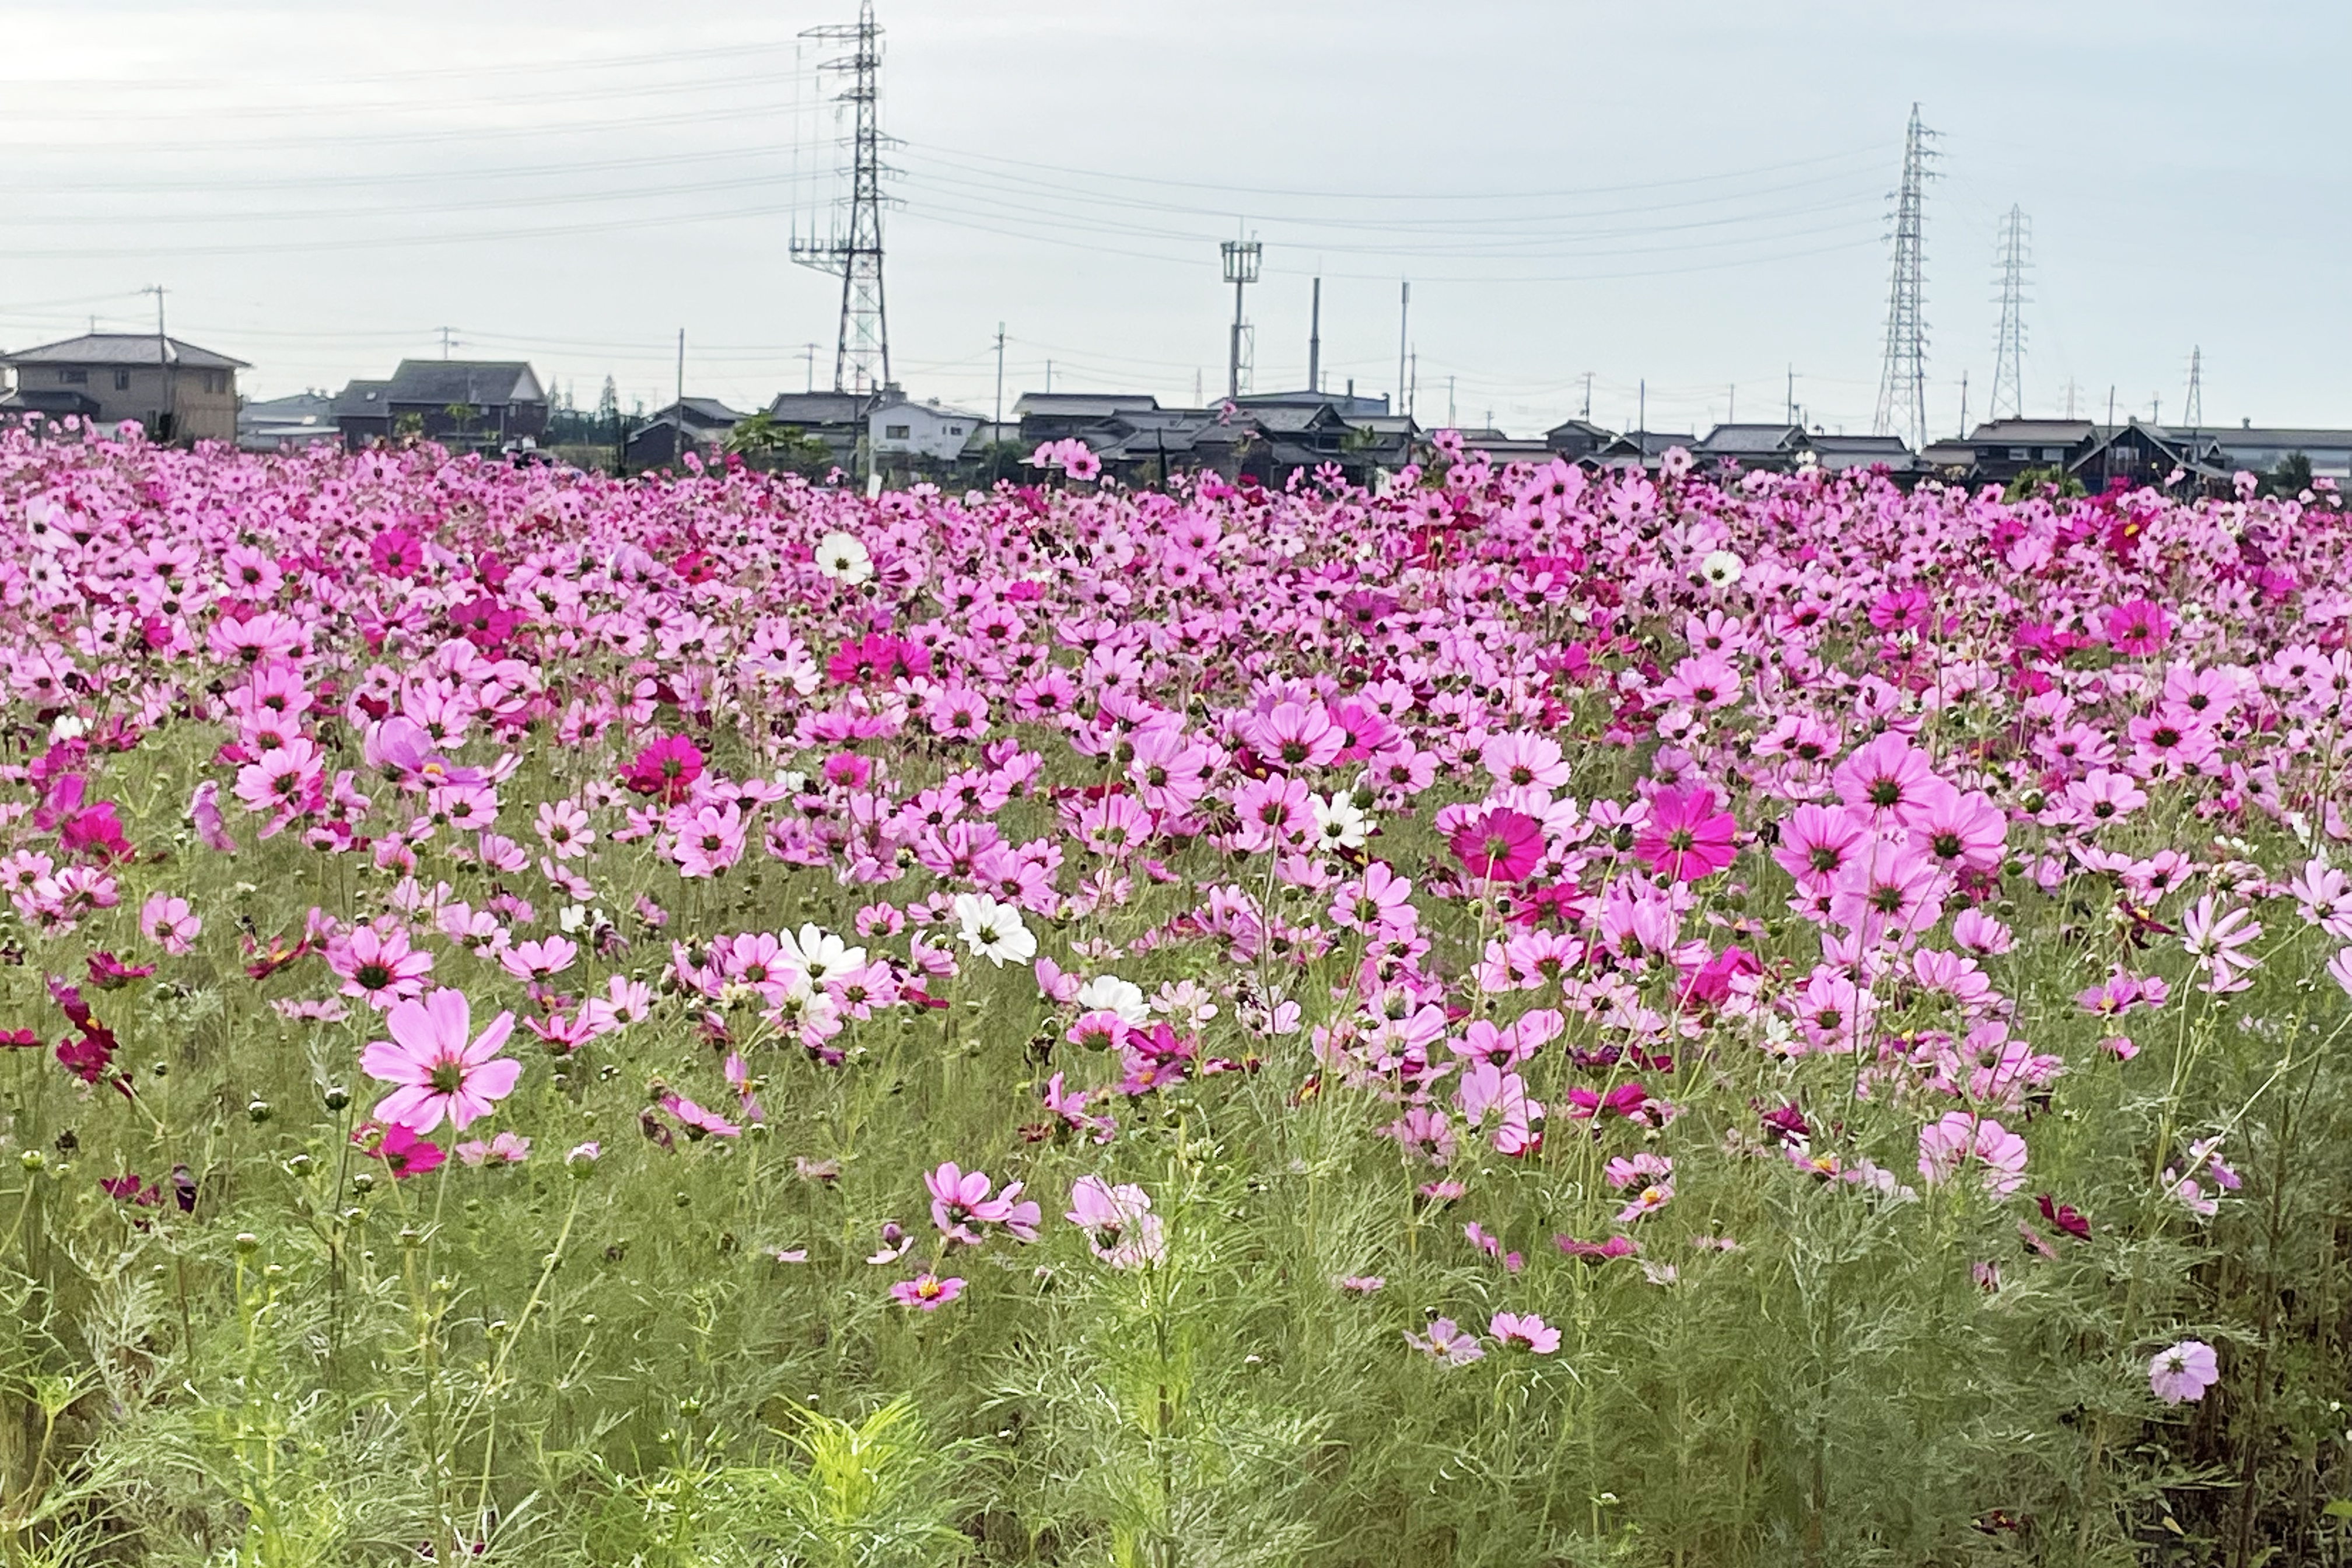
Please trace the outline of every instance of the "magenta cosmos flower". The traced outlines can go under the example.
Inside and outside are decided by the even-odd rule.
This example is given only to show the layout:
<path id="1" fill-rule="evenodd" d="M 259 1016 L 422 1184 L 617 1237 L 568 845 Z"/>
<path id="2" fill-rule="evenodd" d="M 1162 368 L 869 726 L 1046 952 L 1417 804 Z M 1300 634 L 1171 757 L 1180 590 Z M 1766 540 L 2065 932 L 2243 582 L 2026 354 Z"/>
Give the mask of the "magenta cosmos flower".
<path id="1" fill-rule="evenodd" d="M 2169 1405 L 2200 1400 L 2204 1393 L 2219 1380 L 2218 1356 L 2212 1346 L 2200 1341 L 2188 1340 L 2161 1352 L 2149 1363 L 2148 1376 L 2152 1393 Z"/>
<path id="2" fill-rule="evenodd" d="M 1496 1311 L 1490 1320 L 1489 1333 L 1504 1347 L 1520 1347 L 1537 1354 L 1550 1354 L 1556 1352 L 1561 1342 L 1560 1331 L 1548 1325 L 1539 1315 Z"/>
<path id="3" fill-rule="evenodd" d="M 470 1038 L 470 1005 L 462 991 L 444 987 L 392 1007 L 385 1018 L 392 1040 L 371 1042 L 360 1064 L 372 1078 L 400 1086 L 375 1107 L 374 1118 L 420 1134 L 431 1131 L 446 1114 L 453 1128 L 461 1130 L 513 1090 L 521 1065 L 511 1058 L 494 1059 L 512 1031 L 513 1014 L 502 1010 L 477 1037 Z"/>
<path id="4" fill-rule="evenodd" d="M 1517 811 L 1501 807 L 1483 813 L 1466 822 L 1450 837 L 1449 847 L 1470 873 L 1492 882 L 1518 883 L 1532 872 L 1543 856 L 1543 837 L 1540 825 L 1531 816 Z"/>
<path id="5" fill-rule="evenodd" d="M 1692 881 L 1727 868 L 1735 858 L 1736 819 L 1727 812 L 1719 811 L 1712 790 L 1702 788 L 1662 791 L 1650 801 L 1645 826 L 1633 851 L 1646 865 L 1677 881 Z"/>

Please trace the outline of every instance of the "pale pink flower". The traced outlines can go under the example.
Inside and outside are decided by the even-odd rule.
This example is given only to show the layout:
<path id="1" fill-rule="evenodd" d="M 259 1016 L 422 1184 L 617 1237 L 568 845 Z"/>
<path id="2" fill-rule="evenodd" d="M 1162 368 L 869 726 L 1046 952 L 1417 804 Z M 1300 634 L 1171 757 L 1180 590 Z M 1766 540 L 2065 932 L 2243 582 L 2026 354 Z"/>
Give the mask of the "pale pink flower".
<path id="1" fill-rule="evenodd" d="M 510 1093 L 521 1070 L 519 1061 L 496 1057 L 513 1029 L 513 1014 L 502 1010 L 478 1037 L 470 1037 L 470 1006 L 463 991 L 443 987 L 391 1007 L 384 1022 L 393 1040 L 371 1042 L 361 1058 L 362 1069 L 374 1079 L 400 1086 L 373 1109 L 376 1120 L 401 1125 L 420 1135 L 431 1131 L 446 1115 L 457 1130 L 492 1111 L 496 1101 Z"/>

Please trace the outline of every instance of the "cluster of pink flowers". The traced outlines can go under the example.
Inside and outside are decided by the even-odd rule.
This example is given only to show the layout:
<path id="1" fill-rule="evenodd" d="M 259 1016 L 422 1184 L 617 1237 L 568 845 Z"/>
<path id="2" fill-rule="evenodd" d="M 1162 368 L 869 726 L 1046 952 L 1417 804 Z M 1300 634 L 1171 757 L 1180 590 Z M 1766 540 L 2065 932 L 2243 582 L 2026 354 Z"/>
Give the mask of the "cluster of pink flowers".
<path id="1" fill-rule="evenodd" d="M 136 1092 L 70 975 L 127 987 L 150 972 L 83 944 L 142 938 L 161 964 L 229 953 L 284 1017 L 356 1031 L 358 1068 L 388 1088 L 355 1136 L 399 1175 L 443 1164 L 433 1133 L 497 1114 L 528 1072 L 562 1070 L 667 1005 L 712 1047 L 702 1083 L 657 1082 L 639 1124 L 662 1152 L 768 1124 L 777 1072 L 856 1073 L 875 1026 L 1019 984 L 1034 1050 L 1057 1056 L 1028 1142 L 1118 1149 L 1139 1103 L 1303 1062 L 1286 1096 L 1350 1095 L 1432 1206 L 1574 1148 L 1606 1173 L 1538 1270 L 1633 1258 L 1694 1205 L 1682 1102 L 1725 1059 L 1768 1063 L 1791 1089 L 1730 1141 L 1756 1181 L 1813 1183 L 1828 1201 L 1902 1202 L 1901 1163 L 1953 1202 L 2021 1203 L 2038 1112 L 2069 1073 L 2132 1068 L 2134 1016 L 2244 992 L 2284 940 L 2316 931 L 2352 992 L 2352 884 L 2331 863 L 2352 836 L 2339 752 L 2352 669 L 2352 540 L 2336 495 L 2183 505 L 2144 490 L 2061 505 L 1815 472 L 1715 484 L 1677 463 L 1657 476 L 1492 461 L 1454 441 L 1379 499 L 1323 478 L 1279 491 L 1206 479 L 1168 496 L 1073 487 L 865 497 L 734 466 L 640 484 L 402 450 L 259 458 L 0 432 L 0 606 L 11 717 L 30 749 L 0 771 L 0 886 L 68 1024 L 55 1054 L 77 1079 Z M 2004 898 L 2039 890 L 2089 902 L 2100 935 L 2066 992 L 2107 1032 L 2097 1058 L 2042 1040 L 2052 1009 L 2019 1005 Z M 182 858 L 151 863 L 132 827 L 257 875 L 321 857 L 362 889 L 360 912 L 240 931 Z M 1101 1264 L 1143 1271 L 1181 1244 L 1139 1187 L 1087 1174 L 1070 1186 L 1069 1221 Z M 1040 1239 L 1040 1204 L 949 1163 L 925 1175 L 939 1251 Z M 124 819 L 159 735 L 197 728 L 207 756 L 179 825 Z M 735 892 L 772 867 L 839 888 L 839 907 L 786 930 L 737 929 Z M 2200 1214 L 2235 1182 L 2202 1143 L 2163 1188 Z M 1549 1355 L 1559 1337 L 1538 1317 L 1496 1313 L 1487 1338 Z M 934 1267 L 890 1293 L 928 1313 L 968 1288 Z M 529 1140 L 506 1129 L 455 1151 L 483 1167 L 522 1160 Z M 1413 1342 L 1458 1364 L 1481 1344 L 1442 1317 Z M 1858 1147 L 1846 1111 L 1865 1101 L 1900 1132 Z M 1087 481 L 1093 455 L 1065 441 L 1033 460 Z M 667 942 L 657 994 L 622 955 Z M 2259 863 L 2262 836 L 2301 846 L 2293 866 Z M 1496 1262 L 1521 1262 L 1473 1224 L 1465 1235 Z"/>

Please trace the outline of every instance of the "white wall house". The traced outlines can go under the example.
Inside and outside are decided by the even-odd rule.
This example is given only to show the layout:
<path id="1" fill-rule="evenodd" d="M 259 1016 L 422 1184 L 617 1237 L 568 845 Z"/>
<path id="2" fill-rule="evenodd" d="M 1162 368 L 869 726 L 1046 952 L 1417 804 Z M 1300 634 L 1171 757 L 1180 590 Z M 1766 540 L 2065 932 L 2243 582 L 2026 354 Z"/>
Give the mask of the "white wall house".
<path id="1" fill-rule="evenodd" d="M 932 402 L 919 403 L 910 401 L 884 405 L 868 415 L 869 450 L 877 460 L 893 458 L 953 461 L 986 420 L 982 416 Z"/>

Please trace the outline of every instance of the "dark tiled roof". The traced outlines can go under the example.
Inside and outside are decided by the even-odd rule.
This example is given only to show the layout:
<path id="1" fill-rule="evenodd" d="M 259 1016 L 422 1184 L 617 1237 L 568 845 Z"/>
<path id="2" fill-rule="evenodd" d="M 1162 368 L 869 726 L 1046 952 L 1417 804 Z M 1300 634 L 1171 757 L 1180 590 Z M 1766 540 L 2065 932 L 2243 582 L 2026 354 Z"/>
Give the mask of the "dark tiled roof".
<path id="1" fill-rule="evenodd" d="M 0 356 L 0 363 L 123 366 L 154 365 L 163 362 L 163 346 L 169 344 L 170 363 L 184 368 L 212 369 L 248 369 L 247 363 L 170 338 L 159 339 L 155 334 L 91 333 Z"/>

